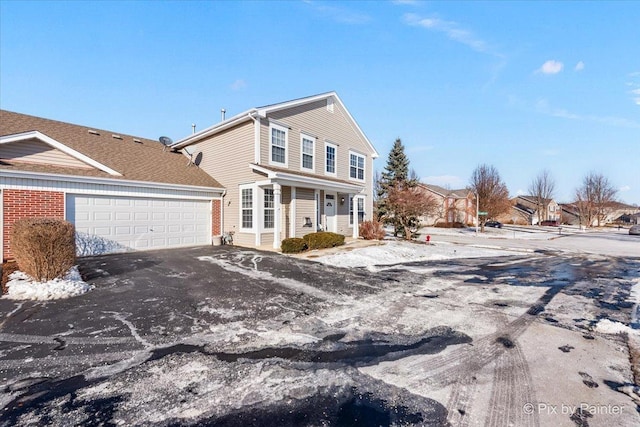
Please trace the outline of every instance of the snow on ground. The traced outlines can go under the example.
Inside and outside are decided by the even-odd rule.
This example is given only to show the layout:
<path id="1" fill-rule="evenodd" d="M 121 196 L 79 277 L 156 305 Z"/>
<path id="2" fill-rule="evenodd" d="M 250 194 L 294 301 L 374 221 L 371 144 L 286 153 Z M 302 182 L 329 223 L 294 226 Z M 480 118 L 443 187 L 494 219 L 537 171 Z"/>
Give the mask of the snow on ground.
<path id="1" fill-rule="evenodd" d="M 67 298 L 83 294 L 90 290 L 94 287 L 83 281 L 76 265 L 67 272 L 63 278 L 58 278 L 45 282 L 39 282 L 29 276 L 21 271 L 17 271 L 11 274 L 7 283 L 7 294 L 1 298 L 19 300 L 51 300 Z"/>
<path id="2" fill-rule="evenodd" d="M 513 251 L 502 250 L 478 246 L 464 246 L 441 242 L 435 243 L 431 245 L 401 241 L 385 241 L 375 246 L 361 247 L 348 252 L 340 252 L 329 255 L 311 258 L 312 260 L 329 265 L 348 268 L 359 267 L 366 267 L 373 272 L 377 270 L 375 266 L 386 265 L 392 265 L 417 261 L 440 260 L 463 258 L 470 258 L 504 256 L 513 255 Z"/>

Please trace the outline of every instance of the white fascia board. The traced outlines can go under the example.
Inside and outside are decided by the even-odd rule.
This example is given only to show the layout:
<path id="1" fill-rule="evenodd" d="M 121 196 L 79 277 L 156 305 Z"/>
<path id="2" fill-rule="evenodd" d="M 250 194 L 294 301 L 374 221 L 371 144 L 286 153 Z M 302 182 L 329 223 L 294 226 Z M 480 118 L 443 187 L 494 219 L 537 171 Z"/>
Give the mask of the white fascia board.
<path id="1" fill-rule="evenodd" d="M 122 176 L 122 174 L 102 164 L 56 140 L 38 131 L 31 131 L 18 134 L 4 136 L 0 137 L 0 144 L 5 144 L 33 139 L 37 139 L 52 147 L 61 151 L 87 164 L 111 175 L 118 176 Z"/>
<path id="2" fill-rule="evenodd" d="M 336 182 L 319 178 L 309 177 L 292 174 L 278 171 L 279 172 L 274 171 L 255 165 L 250 165 L 253 170 L 258 172 L 265 173 L 270 180 L 275 181 L 283 185 L 301 187 L 306 187 L 328 189 L 343 192 L 361 193 L 365 189 L 365 185 L 360 185 Z"/>
<path id="3" fill-rule="evenodd" d="M 36 179 L 50 181 L 61 181 L 108 185 L 112 185 L 130 187 L 141 187 L 171 190 L 207 191 L 223 194 L 226 190 L 223 188 L 194 186 L 179 184 L 161 183 L 146 181 L 140 181 L 93 177 L 60 174 L 42 173 L 26 171 L 12 170 L 4 170 L 0 169 L 0 182 L 3 177 L 11 178 Z"/>
<path id="4" fill-rule="evenodd" d="M 169 146 L 174 149 L 181 149 L 202 139 L 208 137 L 237 125 L 238 124 L 256 117 L 256 109 L 251 109 L 244 112 L 202 130 L 180 140 Z"/>

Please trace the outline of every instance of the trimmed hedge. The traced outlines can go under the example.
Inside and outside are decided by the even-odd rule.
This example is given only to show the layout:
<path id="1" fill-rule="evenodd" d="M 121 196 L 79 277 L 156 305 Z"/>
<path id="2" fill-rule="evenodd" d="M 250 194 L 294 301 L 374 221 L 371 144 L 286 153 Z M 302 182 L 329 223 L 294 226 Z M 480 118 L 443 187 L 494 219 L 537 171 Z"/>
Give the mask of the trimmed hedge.
<path id="1" fill-rule="evenodd" d="M 382 223 L 376 220 L 371 220 L 362 222 L 359 227 L 359 234 L 363 239 L 368 240 L 381 240 L 385 237 L 386 233 L 384 227 Z"/>
<path id="2" fill-rule="evenodd" d="M 61 277 L 75 264 L 75 230 L 73 224 L 60 219 L 42 218 L 26 218 L 18 220 L 13 224 L 11 236 L 11 249 L 20 270 L 38 281 L 42 282 Z"/>
<path id="3" fill-rule="evenodd" d="M 466 228 L 467 226 L 461 222 L 442 222 L 435 224 L 436 229 L 437 228 Z"/>
<path id="4" fill-rule="evenodd" d="M 345 236 L 338 234 L 330 232 L 317 232 L 305 235 L 303 238 L 307 245 L 310 250 L 316 249 L 320 249 L 336 247 L 344 244 Z"/>
<path id="5" fill-rule="evenodd" d="M 281 243 L 281 247 L 282 253 L 299 253 L 305 251 L 307 248 L 307 244 L 303 238 L 286 238 Z"/>

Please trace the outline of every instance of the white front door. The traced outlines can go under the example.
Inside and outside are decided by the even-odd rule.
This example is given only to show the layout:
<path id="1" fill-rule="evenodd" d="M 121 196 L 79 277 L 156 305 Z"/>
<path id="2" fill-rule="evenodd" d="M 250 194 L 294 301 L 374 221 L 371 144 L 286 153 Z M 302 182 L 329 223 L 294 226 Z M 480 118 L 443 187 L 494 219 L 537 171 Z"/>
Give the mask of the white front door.
<path id="1" fill-rule="evenodd" d="M 336 232 L 337 230 L 336 207 L 336 194 L 325 194 L 325 204 L 324 208 L 325 218 L 325 231 Z"/>

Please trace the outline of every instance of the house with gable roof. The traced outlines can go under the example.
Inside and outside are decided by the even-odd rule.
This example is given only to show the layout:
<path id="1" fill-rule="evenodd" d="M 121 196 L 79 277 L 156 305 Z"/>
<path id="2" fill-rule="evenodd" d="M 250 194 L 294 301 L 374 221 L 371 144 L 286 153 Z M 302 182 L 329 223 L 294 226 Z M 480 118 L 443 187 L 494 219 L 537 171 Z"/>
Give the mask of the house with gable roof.
<path id="1" fill-rule="evenodd" d="M 436 185 L 421 183 L 418 186 L 437 201 L 438 209 L 431 215 L 420 218 L 423 223 L 427 225 L 434 225 L 441 222 L 452 223 L 460 223 L 470 225 L 476 224 L 476 206 L 474 193 L 467 189 L 450 190 Z"/>
<path id="2" fill-rule="evenodd" d="M 29 217 L 44 217 L 65 219 L 75 224 L 77 235 L 77 247 L 80 255 L 210 244 L 213 235 L 221 234 L 221 217 L 223 189 L 220 183 L 190 161 L 182 154 L 169 149 L 157 141 L 8 111 L 0 110 L 0 243 L 0 259 L 5 260 L 11 258 L 11 229 L 16 220 Z"/>
<path id="3" fill-rule="evenodd" d="M 200 168 L 216 179 L 225 189 L 223 216 L 223 232 L 234 232 L 234 242 L 246 246 L 271 246 L 278 249 L 283 238 L 298 237 L 319 230 L 329 231 L 349 236 L 358 237 L 358 223 L 373 216 L 373 160 L 379 155 L 335 91 L 312 96 L 250 109 L 213 125 L 176 142 L 172 147 L 177 150 L 188 150 L 195 155 L 202 153 Z"/>
<path id="4" fill-rule="evenodd" d="M 0 223 L 1 259 L 11 258 L 11 232 L 13 223 L 20 218 L 47 217 L 65 219 L 75 224 L 79 255 L 212 244 L 212 237 L 233 231 L 236 244 L 254 247 L 268 245 L 278 249 L 283 239 L 322 230 L 358 237 L 358 223 L 373 215 L 373 160 L 379 155 L 334 91 L 313 96 L 251 109 L 180 140 L 168 147 L 156 141 L 119 133 L 0 110 Z"/>

